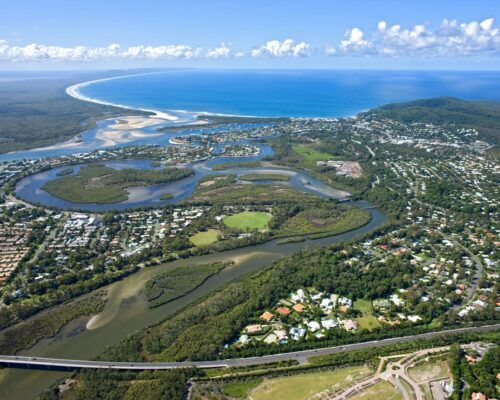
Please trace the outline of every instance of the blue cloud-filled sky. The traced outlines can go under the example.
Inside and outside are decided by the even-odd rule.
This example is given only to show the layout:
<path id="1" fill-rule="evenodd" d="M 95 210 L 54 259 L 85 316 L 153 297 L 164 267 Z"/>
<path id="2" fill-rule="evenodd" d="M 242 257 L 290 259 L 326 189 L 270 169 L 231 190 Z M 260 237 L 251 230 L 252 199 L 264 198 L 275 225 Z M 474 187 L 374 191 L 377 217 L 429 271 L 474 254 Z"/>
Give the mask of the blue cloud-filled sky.
<path id="1" fill-rule="evenodd" d="M 374 68 L 437 69 L 500 69 L 500 0 L 360 0 L 356 1 L 334 0 L 169 0 L 159 1 L 99 0 L 74 1 L 62 0 L 16 0 L 3 3 L 0 8 L 0 69 L 71 69 L 117 67 L 193 67 L 270 68 Z"/>

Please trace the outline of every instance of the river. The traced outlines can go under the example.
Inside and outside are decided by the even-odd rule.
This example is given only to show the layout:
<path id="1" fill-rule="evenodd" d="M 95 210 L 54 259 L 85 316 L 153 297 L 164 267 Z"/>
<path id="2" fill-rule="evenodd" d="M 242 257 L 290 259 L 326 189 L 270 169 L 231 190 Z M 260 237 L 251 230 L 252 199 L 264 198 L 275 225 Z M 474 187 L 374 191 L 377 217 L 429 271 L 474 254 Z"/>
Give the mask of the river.
<path id="1" fill-rule="evenodd" d="M 69 324 L 56 337 L 42 340 L 34 347 L 19 354 L 49 357 L 79 359 L 89 359 L 95 357 L 107 347 L 118 343 L 130 333 L 161 321 L 186 305 L 242 275 L 256 271 L 287 255 L 308 247 L 319 246 L 349 240 L 361 234 L 369 232 L 382 224 L 386 219 L 385 215 L 365 201 L 351 203 L 369 210 L 372 215 L 371 221 L 366 225 L 355 230 L 332 237 L 298 243 L 293 243 L 278 245 L 276 240 L 255 246 L 195 257 L 184 260 L 179 260 L 144 269 L 108 286 L 109 298 L 103 311 L 89 322 L 90 329 L 86 329 L 87 319 L 80 319 Z M 233 261 L 234 265 L 209 279 L 197 289 L 183 297 L 159 307 L 151 309 L 147 306 L 142 290 L 146 281 L 160 272 L 185 265 L 213 262 L 215 261 Z M 0 392 L 6 394 L 0 398 L 19 399 L 34 399 L 42 391 L 61 378 L 70 374 L 64 372 L 32 371 L 17 369 L 6 369 L 0 372 Z"/>

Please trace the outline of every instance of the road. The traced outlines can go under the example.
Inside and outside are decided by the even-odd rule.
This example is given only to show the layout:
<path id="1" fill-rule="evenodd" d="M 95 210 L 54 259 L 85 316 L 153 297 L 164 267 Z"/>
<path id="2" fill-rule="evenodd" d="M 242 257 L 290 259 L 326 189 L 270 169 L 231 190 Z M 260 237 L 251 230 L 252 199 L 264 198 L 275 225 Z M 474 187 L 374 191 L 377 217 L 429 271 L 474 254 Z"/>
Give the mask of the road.
<path id="1" fill-rule="evenodd" d="M 494 331 L 500 329 L 500 324 L 477 327 L 460 328 L 427 333 L 360 343 L 356 343 L 347 345 L 314 349 L 256 357 L 208 361 L 162 362 L 118 362 L 83 360 L 75 360 L 22 356 L 0 356 L 0 365 L 7 367 L 39 369 L 49 369 L 68 370 L 83 369 L 146 370 L 164 370 L 181 368 L 196 367 L 204 369 L 248 366 L 295 360 L 304 363 L 308 357 L 328 355 L 362 349 L 412 341 L 419 339 L 427 339 L 445 335 L 478 332 Z"/>

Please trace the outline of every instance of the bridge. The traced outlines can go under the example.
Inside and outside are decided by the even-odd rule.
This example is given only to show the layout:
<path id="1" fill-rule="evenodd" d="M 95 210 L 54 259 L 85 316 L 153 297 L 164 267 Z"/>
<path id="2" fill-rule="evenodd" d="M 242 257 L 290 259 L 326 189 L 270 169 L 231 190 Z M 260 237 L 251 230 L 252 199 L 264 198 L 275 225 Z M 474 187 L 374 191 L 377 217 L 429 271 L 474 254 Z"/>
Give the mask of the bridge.
<path id="1" fill-rule="evenodd" d="M 328 347 L 262 356 L 209 361 L 158 362 L 121 362 L 63 359 L 28 356 L 16 356 L 0 355 L 0 365 L 9 368 L 17 368 L 51 370 L 103 369 L 120 370 L 164 370 L 195 367 L 203 369 L 251 366 L 286 361 L 297 361 L 304 364 L 310 356 L 322 356 L 357 350 L 413 341 L 421 339 L 429 339 L 443 336 L 494 331 L 500 329 L 500 324 L 476 327 L 469 327 L 445 330 L 401 337 L 391 338 L 366 342 L 349 344 L 341 346 Z"/>

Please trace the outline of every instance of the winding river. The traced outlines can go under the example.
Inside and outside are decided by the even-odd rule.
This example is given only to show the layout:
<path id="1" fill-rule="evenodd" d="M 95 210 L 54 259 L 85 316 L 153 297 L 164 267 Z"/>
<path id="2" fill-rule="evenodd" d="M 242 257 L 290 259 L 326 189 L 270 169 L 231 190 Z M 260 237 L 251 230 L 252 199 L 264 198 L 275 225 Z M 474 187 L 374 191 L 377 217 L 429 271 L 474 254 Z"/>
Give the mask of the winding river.
<path id="1" fill-rule="evenodd" d="M 368 210 L 373 217 L 368 224 L 355 230 L 331 237 L 297 243 L 279 244 L 277 240 L 254 246 L 179 260 L 144 269 L 108 286 L 109 297 L 104 309 L 101 313 L 91 318 L 80 318 L 70 323 L 55 337 L 43 340 L 30 349 L 19 353 L 25 355 L 79 359 L 89 359 L 95 357 L 109 346 L 115 345 L 131 333 L 162 321 L 183 307 L 238 277 L 258 270 L 283 257 L 305 248 L 341 242 L 367 232 L 381 225 L 386 219 L 385 215 L 365 201 L 349 202 L 348 203 Z M 213 171 L 213 165 L 235 161 L 255 161 L 273 153 L 268 146 L 258 144 L 262 152 L 257 156 L 236 158 L 217 156 L 207 161 L 189 165 L 196 173 L 192 176 L 170 184 L 129 188 L 129 199 L 121 203 L 105 204 L 83 204 L 73 203 L 54 197 L 42 189 L 43 184 L 49 180 L 58 178 L 57 174 L 64 166 L 31 175 L 19 181 L 16 187 L 16 195 L 26 201 L 64 209 L 74 209 L 97 212 L 113 209 L 122 210 L 138 207 L 153 206 L 180 202 L 192 194 L 199 180 L 210 174 L 244 174 L 273 172 L 291 176 L 289 181 L 271 183 L 286 185 L 327 198 L 347 200 L 349 193 L 331 187 L 304 172 L 291 170 L 283 167 L 262 167 L 232 168 L 225 171 Z M 145 282 L 158 273 L 185 265 L 207 263 L 216 261 L 234 261 L 231 267 L 210 278 L 195 290 L 181 298 L 153 309 L 148 308 L 143 292 Z M 35 398 L 43 390 L 69 373 L 59 372 L 6 369 L 0 371 L 0 394 L 0 398 L 25 399 Z M 78 150 L 55 146 L 55 149 L 36 149 L 16 154 L 18 158 L 50 157 L 60 155 L 60 151 L 66 154 L 73 154 L 82 148 L 101 148 L 96 140 L 99 127 L 84 134 Z M 129 168 L 155 169 L 150 160 L 105 161 L 106 166 L 117 169 Z M 160 137 L 144 138 L 131 144 L 168 144 L 168 139 L 180 133 L 168 133 Z M 174 193 L 174 198 L 164 201 L 159 198 L 165 193 Z M 74 175 L 85 164 L 73 166 Z M 153 132 L 150 127 L 144 129 L 144 133 Z M 205 133 L 206 129 L 196 129 Z M 253 184 L 263 182 L 247 182 Z"/>
<path id="2" fill-rule="evenodd" d="M 184 260 L 178 260 L 142 270 L 108 286 L 109 298 L 104 310 L 89 322 L 85 317 L 67 325 L 60 334 L 53 338 L 43 340 L 32 348 L 19 354 L 49 357 L 79 359 L 89 359 L 96 356 L 108 346 L 116 344 L 132 332 L 162 321 L 186 305 L 238 277 L 258 270 L 285 256 L 308 247 L 313 247 L 345 241 L 367 232 L 381 225 L 386 219 L 385 215 L 365 201 L 349 203 L 370 210 L 372 218 L 368 224 L 353 231 L 331 237 L 298 243 L 293 243 L 278 245 L 276 240 L 255 246 L 195 257 Z M 181 298 L 154 309 L 149 309 L 142 290 L 146 281 L 160 272 L 185 265 L 213 262 L 216 261 L 233 261 L 234 265 L 209 279 L 194 291 Z M 0 392 L 9 394 L 10 399 L 27 399 L 34 398 L 44 389 L 69 373 L 6 369 L 0 372 Z"/>

